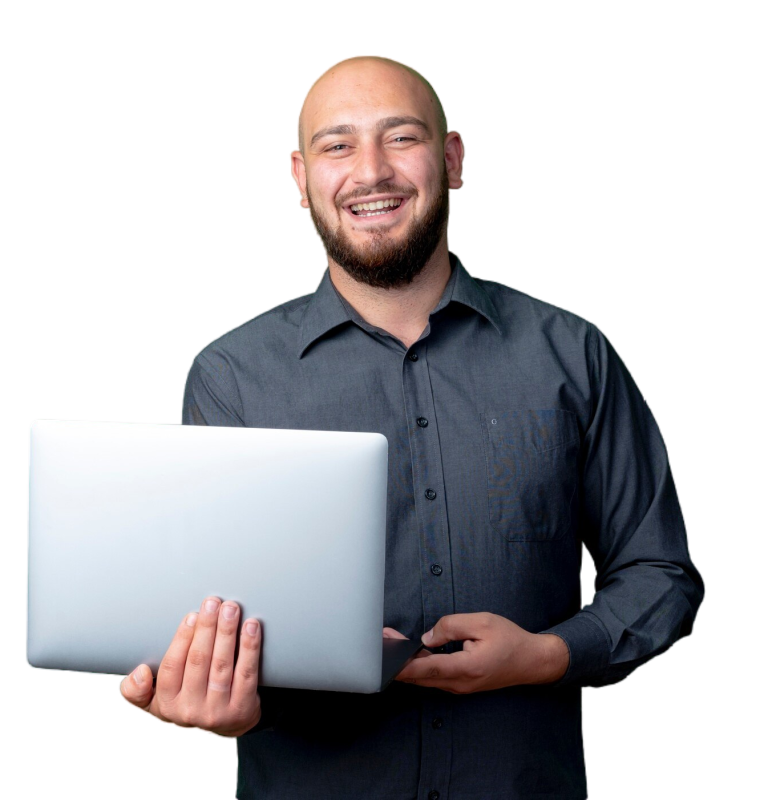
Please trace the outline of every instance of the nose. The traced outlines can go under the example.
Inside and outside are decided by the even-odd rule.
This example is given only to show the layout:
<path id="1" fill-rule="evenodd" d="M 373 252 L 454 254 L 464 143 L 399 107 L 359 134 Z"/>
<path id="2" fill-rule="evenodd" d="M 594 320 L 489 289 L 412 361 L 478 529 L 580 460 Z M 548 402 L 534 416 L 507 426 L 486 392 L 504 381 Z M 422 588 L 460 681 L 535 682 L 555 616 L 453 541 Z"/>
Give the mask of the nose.
<path id="1" fill-rule="evenodd" d="M 389 181 L 395 173 L 392 166 L 387 159 L 384 149 L 376 144 L 363 144 L 359 149 L 352 172 L 352 179 L 355 183 L 371 187 L 377 186 L 384 181 Z"/>

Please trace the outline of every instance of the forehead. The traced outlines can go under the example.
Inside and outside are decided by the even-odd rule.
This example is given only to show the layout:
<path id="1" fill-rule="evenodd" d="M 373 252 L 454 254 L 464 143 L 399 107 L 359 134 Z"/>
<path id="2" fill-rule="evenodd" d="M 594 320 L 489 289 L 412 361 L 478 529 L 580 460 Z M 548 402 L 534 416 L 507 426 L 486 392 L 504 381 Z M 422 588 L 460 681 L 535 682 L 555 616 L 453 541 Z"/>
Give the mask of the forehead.
<path id="1" fill-rule="evenodd" d="M 384 64 L 363 63 L 354 65 L 338 67 L 325 74 L 313 87 L 304 104 L 302 115 L 303 133 L 307 143 L 313 132 L 328 126 L 350 124 L 360 128 L 371 128 L 377 120 L 393 116 L 414 116 L 426 121 L 433 131 L 436 121 L 434 103 L 429 91 L 416 77 L 402 69 Z"/>

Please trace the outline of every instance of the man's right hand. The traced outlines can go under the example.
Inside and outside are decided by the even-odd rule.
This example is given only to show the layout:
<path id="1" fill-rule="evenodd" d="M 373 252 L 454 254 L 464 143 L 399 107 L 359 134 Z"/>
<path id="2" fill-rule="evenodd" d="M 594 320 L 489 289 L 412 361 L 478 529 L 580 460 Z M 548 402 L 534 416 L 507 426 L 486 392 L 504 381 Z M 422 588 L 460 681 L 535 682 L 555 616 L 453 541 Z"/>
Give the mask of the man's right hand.
<path id="1" fill-rule="evenodd" d="M 185 727 L 197 727 L 225 736 L 240 736 L 256 725 L 261 717 L 258 676 L 261 636 L 259 622 L 254 619 L 247 619 L 242 627 L 238 660 L 234 661 L 240 610 L 235 602 L 221 603 L 218 597 L 208 597 L 202 604 L 200 613 L 189 613 L 181 623 L 159 667 L 154 690 L 152 670 L 143 663 L 121 682 L 121 693 L 128 701 L 161 719 Z"/>

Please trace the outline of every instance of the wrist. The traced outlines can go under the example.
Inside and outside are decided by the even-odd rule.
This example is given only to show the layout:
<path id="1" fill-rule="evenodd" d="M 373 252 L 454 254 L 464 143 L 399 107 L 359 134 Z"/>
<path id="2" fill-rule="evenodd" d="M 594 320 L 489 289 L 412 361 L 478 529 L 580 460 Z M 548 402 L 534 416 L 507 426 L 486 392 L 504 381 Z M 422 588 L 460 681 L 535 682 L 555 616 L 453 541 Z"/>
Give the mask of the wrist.
<path id="1" fill-rule="evenodd" d="M 568 646 L 560 636 L 550 633 L 544 634 L 533 634 L 536 647 L 536 657 L 533 678 L 528 682 L 535 685 L 553 683 L 561 679 L 566 672 L 569 665 L 570 656 Z"/>

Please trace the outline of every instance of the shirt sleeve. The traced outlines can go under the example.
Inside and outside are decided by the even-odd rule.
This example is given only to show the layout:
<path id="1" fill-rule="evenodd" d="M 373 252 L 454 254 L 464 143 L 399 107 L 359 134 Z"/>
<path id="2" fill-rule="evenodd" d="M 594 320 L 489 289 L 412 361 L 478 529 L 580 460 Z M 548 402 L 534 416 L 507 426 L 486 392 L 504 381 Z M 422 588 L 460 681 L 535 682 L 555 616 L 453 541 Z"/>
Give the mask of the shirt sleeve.
<path id="1" fill-rule="evenodd" d="M 216 367 L 212 361 L 200 355 L 193 363 L 187 379 L 184 396 L 182 420 L 184 425 L 208 425 L 226 427 L 244 427 L 242 406 L 236 386 L 226 362 L 220 359 Z M 243 735 L 247 735 L 271 728 L 280 710 L 282 690 L 271 687 L 259 687 L 262 715 L 258 724 Z"/>
<path id="2" fill-rule="evenodd" d="M 182 422 L 186 425 L 206 425 L 228 427 L 240 427 L 244 425 L 242 406 L 234 381 L 230 376 L 229 366 L 221 358 L 216 366 L 201 354 L 194 361 L 187 378 L 183 406 Z"/>
<path id="3" fill-rule="evenodd" d="M 704 595 L 704 584 L 689 556 L 685 527 L 663 439 L 651 411 L 618 354 L 601 332 L 591 325 L 592 355 L 590 362 L 590 381 L 594 411 L 581 448 L 581 532 L 596 567 L 594 600 L 569 619 L 541 632 L 558 634 L 568 646 L 570 659 L 567 671 L 553 686 L 577 685 L 600 686 L 615 683 L 692 631 L 695 615 Z"/>

